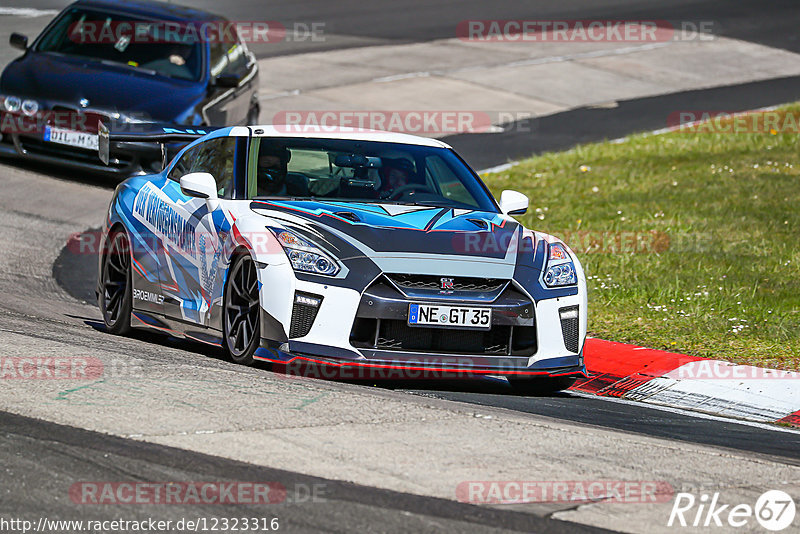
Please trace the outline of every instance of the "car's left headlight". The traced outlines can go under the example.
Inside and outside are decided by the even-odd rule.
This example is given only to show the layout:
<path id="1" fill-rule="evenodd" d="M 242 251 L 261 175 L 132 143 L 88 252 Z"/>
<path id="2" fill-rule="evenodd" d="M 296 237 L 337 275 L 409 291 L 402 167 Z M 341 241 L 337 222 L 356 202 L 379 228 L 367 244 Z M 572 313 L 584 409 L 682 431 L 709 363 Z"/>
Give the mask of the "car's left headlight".
<path id="1" fill-rule="evenodd" d="M 338 263 L 329 255 L 316 246 L 303 239 L 292 232 L 284 229 L 270 227 L 269 229 L 275 236 L 287 255 L 294 270 L 304 272 L 328 276 L 335 276 L 340 270 Z"/>
<path id="2" fill-rule="evenodd" d="M 39 111 L 40 107 L 38 102 L 31 99 L 27 99 L 21 102 L 21 109 L 24 114 L 29 117 L 35 116 Z"/>
<path id="3" fill-rule="evenodd" d="M 548 244 L 548 254 L 545 272 L 543 279 L 545 283 L 548 287 L 557 287 L 573 285 L 577 284 L 577 276 L 574 264 L 566 248 L 563 244 L 557 242 Z"/>

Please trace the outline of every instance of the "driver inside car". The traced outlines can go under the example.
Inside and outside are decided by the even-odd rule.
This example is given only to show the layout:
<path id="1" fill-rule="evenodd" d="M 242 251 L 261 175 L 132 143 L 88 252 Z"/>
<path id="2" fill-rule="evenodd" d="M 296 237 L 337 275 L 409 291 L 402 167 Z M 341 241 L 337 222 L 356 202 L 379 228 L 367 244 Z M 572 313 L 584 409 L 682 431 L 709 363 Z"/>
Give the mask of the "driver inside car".
<path id="1" fill-rule="evenodd" d="M 291 159 L 291 153 L 288 149 L 278 146 L 272 146 L 262 143 L 258 155 L 257 178 L 257 196 L 305 196 L 309 194 L 307 181 L 300 177 L 288 175 L 288 164 Z"/>
<path id="2" fill-rule="evenodd" d="M 391 198 L 400 190 L 409 184 L 411 175 L 414 171 L 412 162 L 405 158 L 400 158 L 394 159 L 384 158 L 382 167 L 380 168 L 381 176 L 380 198 L 385 199 Z"/>

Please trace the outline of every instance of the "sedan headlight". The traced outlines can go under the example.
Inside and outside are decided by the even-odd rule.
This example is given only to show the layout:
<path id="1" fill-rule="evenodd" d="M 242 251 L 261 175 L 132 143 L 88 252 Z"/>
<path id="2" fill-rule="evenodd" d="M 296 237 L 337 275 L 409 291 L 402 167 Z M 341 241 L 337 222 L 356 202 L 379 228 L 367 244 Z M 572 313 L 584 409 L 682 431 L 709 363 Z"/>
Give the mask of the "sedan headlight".
<path id="1" fill-rule="evenodd" d="M 39 110 L 39 104 L 34 100 L 26 99 L 21 104 L 21 109 L 23 113 L 27 116 L 31 117 L 35 115 Z"/>
<path id="2" fill-rule="evenodd" d="M 560 243 L 550 243 L 548 246 L 548 256 L 544 278 L 545 284 L 549 287 L 556 287 L 573 285 L 577 284 L 577 276 L 574 264 L 564 245 Z"/>
<path id="3" fill-rule="evenodd" d="M 269 228 L 283 248 L 289 259 L 292 266 L 295 271 L 299 271 L 328 276 L 334 276 L 341 270 L 336 261 L 319 248 L 301 238 L 294 233 L 284 229 L 274 228 Z"/>
<path id="4" fill-rule="evenodd" d="M 22 102 L 20 98 L 15 96 L 6 96 L 3 100 L 3 105 L 4 109 L 8 112 L 15 113 L 20 111 Z"/>

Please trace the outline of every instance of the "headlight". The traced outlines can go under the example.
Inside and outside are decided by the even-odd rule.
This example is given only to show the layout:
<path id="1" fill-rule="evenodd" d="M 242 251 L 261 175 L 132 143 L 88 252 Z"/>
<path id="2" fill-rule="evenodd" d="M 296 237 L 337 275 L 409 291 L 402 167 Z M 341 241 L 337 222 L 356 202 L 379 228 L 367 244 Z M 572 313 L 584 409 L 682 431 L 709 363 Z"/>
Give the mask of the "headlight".
<path id="1" fill-rule="evenodd" d="M 18 112 L 21 107 L 21 98 L 14 96 L 6 96 L 3 101 L 4 109 L 9 112 L 14 113 Z"/>
<path id="2" fill-rule="evenodd" d="M 548 253 L 547 266 L 544 277 L 545 284 L 549 287 L 555 287 L 573 285 L 577 284 L 577 277 L 574 265 L 564 245 L 560 243 L 552 243 L 548 245 Z"/>
<path id="3" fill-rule="evenodd" d="M 316 246 L 309 243 L 290 231 L 283 229 L 273 228 L 269 228 L 282 246 L 290 261 L 294 270 L 304 272 L 329 276 L 334 276 L 339 272 L 340 268 L 336 261 Z"/>
<path id="4" fill-rule="evenodd" d="M 35 115 L 39 110 L 39 105 L 37 101 L 31 100 L 24 100 L 21 104 L 21 110 L 25 115 L 30 117 Z"/>

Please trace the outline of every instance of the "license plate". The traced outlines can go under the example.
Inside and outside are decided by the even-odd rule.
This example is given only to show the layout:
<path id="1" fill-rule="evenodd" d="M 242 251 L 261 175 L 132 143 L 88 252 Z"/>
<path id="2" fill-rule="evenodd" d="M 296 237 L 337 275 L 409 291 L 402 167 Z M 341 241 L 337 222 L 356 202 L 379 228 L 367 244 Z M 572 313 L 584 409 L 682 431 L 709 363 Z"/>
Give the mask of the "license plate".
<path id="1" fill-rule="evenodd" d="M 478 308 L 421 304 L 409 304 L 408 324 L 414 326 L 423 326 L 455 327 L 487 330 L 491 328 L 491 308 Z"/>
<path id="2" fill-rule="evenodd" d="M 46 126 L 44 133 L 44 141 L 65 145 L 92 150 L 98 150 L 98 135 L 89 133 Z"/>

